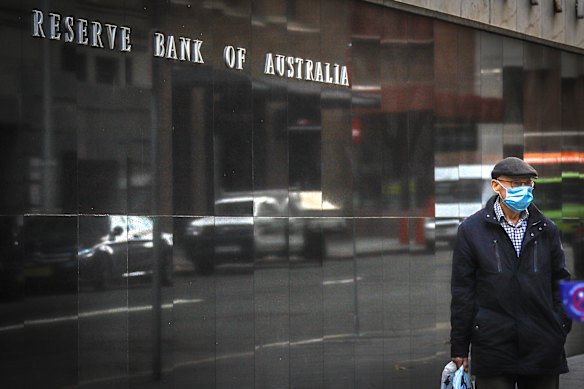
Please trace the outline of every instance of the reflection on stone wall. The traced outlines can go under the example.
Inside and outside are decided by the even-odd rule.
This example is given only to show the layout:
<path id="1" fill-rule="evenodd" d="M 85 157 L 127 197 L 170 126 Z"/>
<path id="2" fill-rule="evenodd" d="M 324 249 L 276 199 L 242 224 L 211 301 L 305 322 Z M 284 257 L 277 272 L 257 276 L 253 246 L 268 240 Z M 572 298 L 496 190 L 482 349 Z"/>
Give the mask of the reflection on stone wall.
<path id="1" fill-rule="evenodd" d="M 534 192 L 538 206 L 559 224 L 571 271 L 583 279 L 584 186 L 582 181 L 584 70 L 581 56 L 360 1 L 274 1 L 99 3 L 64 1 L 45 9 L 45 2 L 30 1 L 0 7 L 7 50 L 2 51 L 0 143 L 0 366 L 5 366 L 2 382 L 8 387 L 124 387 L 150 385 L 164 387 L 432 387 L 449 357 L 450 260 L 453 240 L 460 220 L 479 209 L 490 194 L 489 175 L 494 162 L 506 155 L 524 156 L 541 173 Z M 34 9 L 132 27 L 132 52 L 125 53 L 31 36 L 28 21 Z M 263 55 L 267 52 L 348 65 L 351 88 L 263 74 Z M 151 31 L 202 40 L 203 64 L 153 57 Z M 225 45 L 248 48 L 243 70 L 228 69 L 223 59 Z M 576 327 L 567 342 L 568 355 L 582 353 L 582 329 Z"/>

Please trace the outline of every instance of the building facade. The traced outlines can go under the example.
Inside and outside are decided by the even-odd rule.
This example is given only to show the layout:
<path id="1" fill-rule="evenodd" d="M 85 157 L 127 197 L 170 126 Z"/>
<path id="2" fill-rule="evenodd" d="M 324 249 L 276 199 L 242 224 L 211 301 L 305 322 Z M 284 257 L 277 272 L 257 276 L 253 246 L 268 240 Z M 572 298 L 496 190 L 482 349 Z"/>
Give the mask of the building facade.
<path id="1" fill-rule="evenodd" d="M 458 223 L 481 207 L 490 195 L 490 170 L 499 159 L 512 155 L 524 158 L 541 173 L 534 192 L 536 204 L 559 225 L 570 269 L 576 278 L 584 279 L 584 110 L 584 35 L 580 1 L 456 1 L 260 0 L 156 1 L 29 0 L 3 2 L 0 8 L 1 51 L 0 128 L 0 359 L 2 387 L 97 387 L 294 388 L 433 387 L 448 359 L 451 246 Z M 566 344 L 568 357 L 584 353 L 584 330 L 576 325 Z"/>

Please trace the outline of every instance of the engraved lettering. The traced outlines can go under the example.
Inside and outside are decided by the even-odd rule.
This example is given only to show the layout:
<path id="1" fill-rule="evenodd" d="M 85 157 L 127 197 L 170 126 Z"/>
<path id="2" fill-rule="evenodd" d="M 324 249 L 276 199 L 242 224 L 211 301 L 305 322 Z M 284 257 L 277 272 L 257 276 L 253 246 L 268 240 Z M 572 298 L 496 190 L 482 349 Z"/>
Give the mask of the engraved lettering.
<path id="1" fill-rule="evenodd" d="M 243 69 L 243 63 L 245 62 L 246 56 L 246 49 L 244 48 L 238 47 L 237 50 L 236 56 L 236 60 L 237 64 L 236 69 L 241 70 Z"/>
<path id="2" fill-rule="evenodd" d="M 233 46 L 225 46 L 224 51 L 224 58 L 226 66 L 232 69 L 235 65 L 235 50 Z"/>
<path id="3" fill-rule="evenodd" d="M 179 37 L 180 43 L 180 53 L 179 57 L 181 61 L 191 61 L 191 41 L 189 38 Z"/>
<path id="4" fill-rule="evenodd" d="M 96 21 L 92 21 L 91 36 L 91 46 L 93 47 L 100 48 L 104 48 L 103 43 L 101 38 L 102 28 L 102 24 Z"/>
<path id="5" fill-rule="evenodd" d="M 243 64 L 246 58 L 246 49 L 239 47 L 235 48 L 234 46 L 225 46 L 224 51 L 224 59 L 227 67 L 232 69 L 241 70 L 243 69 Z"/>
<path id="6" fill-rule="evenodd" d="M 112 50 L 115 48 L 117 36 L 119 36 L 119 50 L 127 52 L 131 51 L 131 29 L 128 27 L 115 25 L 94 20 L 89 20 L 85 18 L 76 18 L 70 15 L 63 17 L 60 13 L 48 12 L 48 33 L 46 36 L 43 29 L 44 19 L 44 15 L 43 11 L 36 9 L 32 9 L 32 37 L 47 38 L 54 40 L 61 40 L 67 43 L 71 43 L 88 46 L 101 49 L 107 47 Z M 119 29 L 120 34 L 117 33 Z"/>
<path id="7" fill-rule="evenodd" d="M 57 40 L 59 40 L 61 36 L 60 29 L 60 23 L 61 15 L 54 13 L 49 13 L 50 39 Z"/>
<path id="8" fill-rule="evenodd" d="M 75 36 L 74 29 L 74 25 L 75 21 L 73 17 L 71 16 L 66 16 L 63 20 L 63 24 L 65 28 L 64 37 L 64 41 L 68 43 L 70 43 L 74 41 Z"/>
<path id="9" fill-rule="evenodd" d="M 277 54 L 267 53 L 265 57 L 264 70 L 264 74 L 297 79 L 301 80 L 338 85 L 349 86 L 349 80 L 347 67 L 334 63 L 316 61 L 306 58 L 302 58 Z"/>
<path id="10" fill-rule="evenodd" d="M 302 66 L 304 62 L 305 61 L 301 58 L 297 58 L 295 59 L 296 69 L 296 78 L 300 80 L 302 79 Z"/>
<path id="11" fill-rule="evenodd" d="M 198 40 L 194 40 L 193 43 L 193 51 L 194 57 L 193 62 L 198 63 L 204 63 L 204 61 L 201 52 L 201 47 L 203 43 L 203 41 Z"/>
<path id="12" fill-rule="evenodd" d="M 154 32 L 154 56 L 159 57 L 164 57 L 165 53 L 165 44 L 164 46 L 165 39 L 163 34 L 161 33 L 156 32 L 155 34 Z"/>
<path id="13" fill-rule="evenodd" d="M 84 18 L 77 18 L 73 16 L 63 16 L 58 13 L 48 12 L 48 34 L 46 35 L 43 27 L 45 16 L 44 12 L 37 9 L 32 9 L 32 37 L 47 38 L 101 49 L 108 48 L 112 50 L 117 49 L 123 52 L 130 52 L 132 48 L 131 41 L 131 28 Z M 346 86 L 350 86 L 348 71 L 347 67 L 334 63 L 315 61 L 311 59 L 279 54 L 265 53 L 264 74 L 315 82 Z M 153 35 L 153 56 L 161 58 L 199 63 L 204 63 L 202 52 L 203 41 L 186 37 L 177 37 L 156 31 Z M 228 45 L 224 49 L 223 55 L 226 66 L 231 69 L 243 70 L 247 59 L 247 48 Z"/>
<path id="14" fill-rule="evenodd" d="M 167 36 L 160 32 L 155 32 L 153 35 L 153 56 L 162 58 L 199 63 L 204 63 L 201 50 L 202 41 L 184 37 L 178 37 L 178 42 L 172 34 Z"/>
<path id="15" fill-rule="evenodd" d="M 338 85 L 339 83 L 339 70 L 340 66 L 338 64 L 334 64 L 334 78 L 333 83 Z"/>
<path id="16" fill-rule="evenodd" d="M 43 20 L 43 15 L 42 11 L 36 9 L 32 11 L 33 13 L 32 37 L 40 37 L 45 38 L 45 36 L 44 32 L 42 28 Z"/>
<path id="17" fill-rule="evenodd" d="M 284 76 L 284 71 L 285 71 L 284 67 L 285 61 L 285 57 L 282 55 L 276 54 L 276 64 L 275 62 L 276 71 L 277 75 L 282 76 Z"/>
<path id="18" fill-rule="evenodd" d="M 331 77 L 330 70 L 330 63 L 325 63 L 324 66 L 324 81 L 327 83 L 333 83 L 333 78 Z"/>
<path id="19" fill-rule="evenodd" d="M 347 86 L 347 87 L 349 86 L 349 82 L 347 68 L 346 66 L 342 66 L 341 69 L 341 85 Z"/>
<path id="20" fill-rule="evenodd" d="M 121 46 L 120 50 L 124 52 L 129 52 L 131 51 L 130 32 L 131 32 L 130 28 L 124 26 L 120 26 L 121 36 Z"/>
<path id="21" fill-rule="evenodd" d="M 85 19 L 78 19 L 77 22 L 77 44 L 84 45 L 88 45 L 88 30 L 87 32 L 88 21 Z"/>
<path id="22" fill-rule="evenodd" d="M 315 81 L 320 82 L 324 82 L 323 77 L 323 73 L 322 66 L 321 62 L 317 61 L 316 63 L 315 61 Z"/>
<path id="23" fill-rule="evenodd" d="M 108 37 L 109 46 L 110 50 L 114 49 L 117 26 L 115 25 L 105 23 L 106 28 L 106 32 Z"/>
<path id="24" fill-rule="evenodd" d="M 265 57 L 264 74 L 266 74 L 275 75 L 273 59 L 273 57 L 272 53 L 267 53 Z"/>
<path id="25" fill-rule="evenodd" d="M 294 57 L 288 56 L 287 58 L 286 56 L 287 73 L 287 77 L 292 78 L 294 77 Z"/>
<path id="26" fill-rule="evenodd" d="M 178 59 L 176 52 L 176 47 L 175 43 L 174 38 L 171 34 L 167 38 L 167 45 L 166 58 L 171 59 Z"/>
<path id="27" fill-rule="evenodd" d="M 310 81 L 314 81 L 313 68 L 313 61 L 308 59 L 306 59 L 305 62 L 305 80 Z"/>

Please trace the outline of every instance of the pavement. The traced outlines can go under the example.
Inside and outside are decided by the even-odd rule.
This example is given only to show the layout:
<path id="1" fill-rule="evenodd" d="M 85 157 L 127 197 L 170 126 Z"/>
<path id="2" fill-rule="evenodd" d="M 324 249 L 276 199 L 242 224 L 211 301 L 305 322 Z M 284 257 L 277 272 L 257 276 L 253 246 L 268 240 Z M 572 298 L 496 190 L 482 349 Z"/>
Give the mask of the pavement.
<path id="1" fill-rule="evenodd" d="M 560 376 L 560 388 L 565 389 L 580 388 L 584 387 L 584 354 L 580 354 L 568 358 L 568 363 L 570 371 L 569 373 Z"/>

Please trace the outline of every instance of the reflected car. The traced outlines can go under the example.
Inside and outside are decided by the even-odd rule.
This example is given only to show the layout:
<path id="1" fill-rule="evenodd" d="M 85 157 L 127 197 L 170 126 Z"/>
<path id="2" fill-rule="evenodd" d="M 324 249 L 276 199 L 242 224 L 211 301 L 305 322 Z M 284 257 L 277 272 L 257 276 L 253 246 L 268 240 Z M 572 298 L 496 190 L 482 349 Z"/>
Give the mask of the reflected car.
<path id="1" fill-rule="evenodd" d="M 215 206 L 215 214 L 228 216 L 207 216 L 194 219 L 187 224 L 183 237 L 189 258 L 193 261 L 197 271 L 202 274 L 211 274 L 219 266 L 227 265 L 232 268 L 251 269 L 254 264 L 263 265 L 277 264 L 289 256 L 297 261 L 321 259 L 325 234 L 344 231 L 348 226 L 344 218 L 322 218 L 323 211 L 318 212 L 310 207 L 311 202 L 306 200 L 307 196 L 302 197 L 286 192 L 248 194 L 232 194 L 216 201 Z M 253 216 L 235 216 L 249 214 L 253 211 Z M 289 218 L 289 213 L 300 216 Z M 308 213 L 312 217 L 301 217 Z M 318 214 L 322 217 L 313 217 Z"/>
<path id="2" fill-rule="evenodd" d="M 453 247 L 457 235 L 458 227 L 460 223 L 459 219 L 426 218 L 424 224 L 424 230 L 426 241 L 426 246 L 429 250 L 435 246 L 442 246 Z"/>
<path id="3" fill-rule="evenodd" d="M 235 194 L 215 201 L 215 210 L 216 214 L 227 216 L 207 216 L 194 219 L 186 227 L 184 238 L 189 258 L 192 260 L 197 271 L 202 274 L 211 274 L 219 264 L 228 264 L 232 267 L 249 268 L 253 265 L 254 251 L 254 228 L 253 217 L 240 215 L 250 215 L 256 206 L 255 212 L 264 212 L 277 211 L 280 205 L 274 197 L 263 197 L 246 194 Z"/>
<path id="4" fill-rule="evenodd" d="M 91 287 L 101 289 L 111 286 L 123 279 L 153 275 L 153 221 L 147 217 L 113 215 L 105 217 L 86 218 L 78 228 L 77 218 L 63 217 L 50 217 L 32 218 L 27 222 L 21 235 L 24 254 L 24 274 L 27 285 L 33 287 L 40 284 L 44 285 L 48 284 L 64 286 L 68 289 Z M 160 268 L 161 281 L 166 284 L 171 283 L 172 271 L 172 234 L 162 233 L 160 241 L 162 262 Z"/>
<path id="5" fill-rule="evenodd" d="M 254 245 L 253 218 L 249 217 L 236 216 L 234 217 L 202 217 L 191 222 L 187 227 L 185 241 L 189 257 L 194 263 L 196 270 L 202 274 L 211 274 L 215 269 L 216 264 L 230 262 L 234 265 L 243 267 L 252 265 Z"/>
<path id="6" fill-rule="evenodd" d="M 80 282 L 86 283 L 102 289 L 125 279 L 152 276 L 154 270 L 154 257 L 153 222 L 151 218 L 139 216 L 119 216 L 115 215 L 107 217 L 107 234 L 100 236 L 91 234 L 85 242 L 82 236 L 83 229 L 80 230 L 80 236 L 79 249 L 77 254 L 80 270 Z M 159 241 L 160 245 L 160 278 L 163 285 L 171 285 L 173 269 L 172 248 L 173 243 L 172 234 L 166 233 L 161 233 Z"/>

